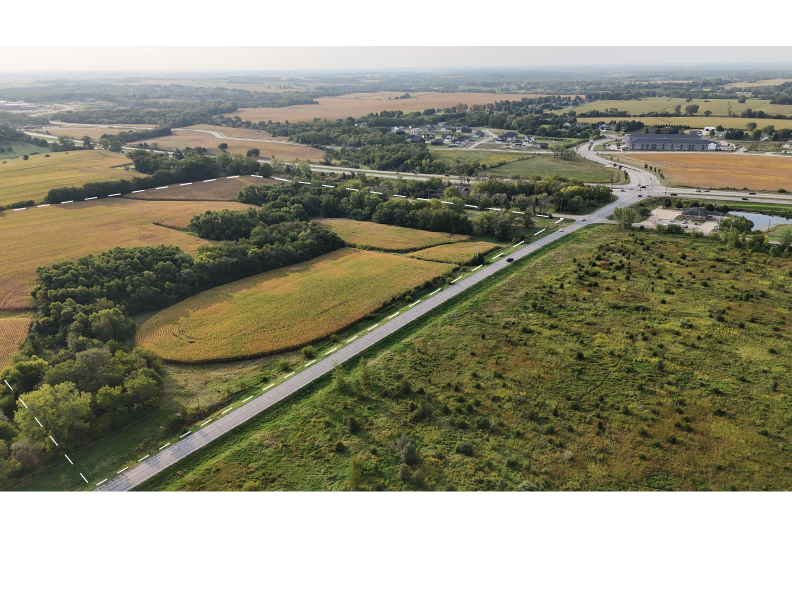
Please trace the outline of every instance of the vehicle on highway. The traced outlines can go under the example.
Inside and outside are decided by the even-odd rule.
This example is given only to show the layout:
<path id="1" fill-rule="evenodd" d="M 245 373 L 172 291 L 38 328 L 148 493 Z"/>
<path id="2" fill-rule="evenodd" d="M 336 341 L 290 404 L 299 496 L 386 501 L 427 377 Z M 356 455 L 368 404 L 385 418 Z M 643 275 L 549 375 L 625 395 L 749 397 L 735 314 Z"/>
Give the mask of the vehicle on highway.
<path id="1" fill-rule="evenodd" d="M 706 190 L 703 191 L 705 192 L 710 192 L 710 190 L 708 189 Z"/>
<path id="2" fill-rule="evenodd" d="M 510 257 L 505 260 L 510 263 L 514 261 L 514 259 Z"/>
<path id="3" fill-rule="evenodd" d="M 581 221 L 586 221 L 587 220 L 585 217 L 580 220 Z"/>
<path id="4" fill-rule="evenodd" d="M 702 191 L 700 190 L 696 190 L 696 193 L 700 193 Z"/>
<path id="5" fill-rule="evenodd" d="M 679 194 L 675 193 L 671 193 L 670 195 L 672 196 L 676 196 Z"/>
<path id="6" fill-rule="evenodd" d="M 640 194 L 637 196 L 642 198 L 643 196 L 643 194 Z"/>
<path id="7" fill-rule="evenodd" d="M 749 198 L 743 197 L 742 196 L 741 200 L 747 201 L 748 199 Z"/>
<path id="8" fill-rule="evenodd" d="M 557 231 L 562 232 L 563 232 L 563 228 L 561 228 Z"/>
<path id="9" fill-rule="evenodd" d="M 756 195 L 756 192 L 749 192 L 749 195 Z"/>

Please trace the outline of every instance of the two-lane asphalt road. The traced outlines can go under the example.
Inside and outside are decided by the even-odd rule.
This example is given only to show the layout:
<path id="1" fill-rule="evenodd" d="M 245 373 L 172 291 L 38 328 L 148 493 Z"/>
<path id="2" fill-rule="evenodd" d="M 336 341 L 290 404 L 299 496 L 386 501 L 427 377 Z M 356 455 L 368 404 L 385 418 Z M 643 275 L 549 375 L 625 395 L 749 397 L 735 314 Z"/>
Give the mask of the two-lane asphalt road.
<path id="1" fill-rule="evenodd" d="M 504 258 L 487 266 L 431 297 L 424 300 L 378 328 L 339 350 L 331 356 L 300 372 L 267 392 L 262 394 L 225 416 L 217 419 L 152 457 L 143 461 L 100 487 L 95 491 L 127 491 L 139 485 L 149 478 L 261 413 L 332 370 L 335 364 L 347 361 L 437 307 L 511 264 Z M 617 201 L 604 207 L 587 217 L 587 221 L 580 221 L 559 231 L 554 232 L 508 255 L 516 260 L 527 256 L 570 233 L 590 224 L 602 222 L 616 207 L 631 204 L 637 199 L 637 192 L 622 193 Z"/>

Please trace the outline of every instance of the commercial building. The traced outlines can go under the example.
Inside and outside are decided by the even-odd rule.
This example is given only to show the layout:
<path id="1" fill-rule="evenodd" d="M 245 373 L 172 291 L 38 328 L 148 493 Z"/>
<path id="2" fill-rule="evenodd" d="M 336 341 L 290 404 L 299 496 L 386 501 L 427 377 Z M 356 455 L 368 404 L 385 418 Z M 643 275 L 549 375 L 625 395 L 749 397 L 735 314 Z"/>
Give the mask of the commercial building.
<path id="1" fill-rule="evenodd" d="M 631 150 L 660 151 L 716 151 L 718 148 L 718 144 L 701 136 L 692 136 L 685 134 L 628 134 L 623 139 L 623 148 Z"/>

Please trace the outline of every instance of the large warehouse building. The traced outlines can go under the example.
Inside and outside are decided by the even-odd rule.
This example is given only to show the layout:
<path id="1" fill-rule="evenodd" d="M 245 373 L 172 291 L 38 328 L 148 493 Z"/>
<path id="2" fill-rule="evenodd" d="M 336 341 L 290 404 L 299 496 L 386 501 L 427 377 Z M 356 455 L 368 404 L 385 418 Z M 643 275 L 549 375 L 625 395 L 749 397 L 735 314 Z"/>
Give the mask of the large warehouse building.
<path id="1" fill-rule="evenodd" d="M 680 134 L 628 134 L 623 139 L 623 147 L 630 150 L 671 151 L 716 151 L 718 147 L 717 143 L 708 139 L 696 135 Z"/>

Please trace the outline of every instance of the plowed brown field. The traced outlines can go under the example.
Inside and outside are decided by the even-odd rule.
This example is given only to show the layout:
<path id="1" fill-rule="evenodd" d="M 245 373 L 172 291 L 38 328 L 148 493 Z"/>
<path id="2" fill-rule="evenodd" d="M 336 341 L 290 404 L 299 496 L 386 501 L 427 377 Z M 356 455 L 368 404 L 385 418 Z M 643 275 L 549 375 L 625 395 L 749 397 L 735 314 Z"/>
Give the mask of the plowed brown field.
<path id="1" fill-rule="evenodd" d="M 186 228 L 192 216 L 206 211 L 226 209 L 241 210 L 249 206 L 235 202 L 130 201 L 113 199 L 37 208 L 19 211 L 0 211 L 0 310 L 14 310 L 31 306 L 30 291 L 36 282 L 36 268 L 101 252 L 116 247 L 153 246 L 161 244 L 176 245 L 188 252 L 195 253 L 199 245 L 210 242 L 177 230 Z"/>
<path id="2" fill-rule="evenodd" d="M 629 158 L 658 167 L 666 177 L 680 181 L 681 184 L 696 187 L 729 187 L 737 189 L 747 188 L 751 190 L 776 190 L 782 187 L 792 192 L 792 157 L 788 158 L 776 156 L 710 153 L 649 153 L 617 155 L 629 164 Z"/>

